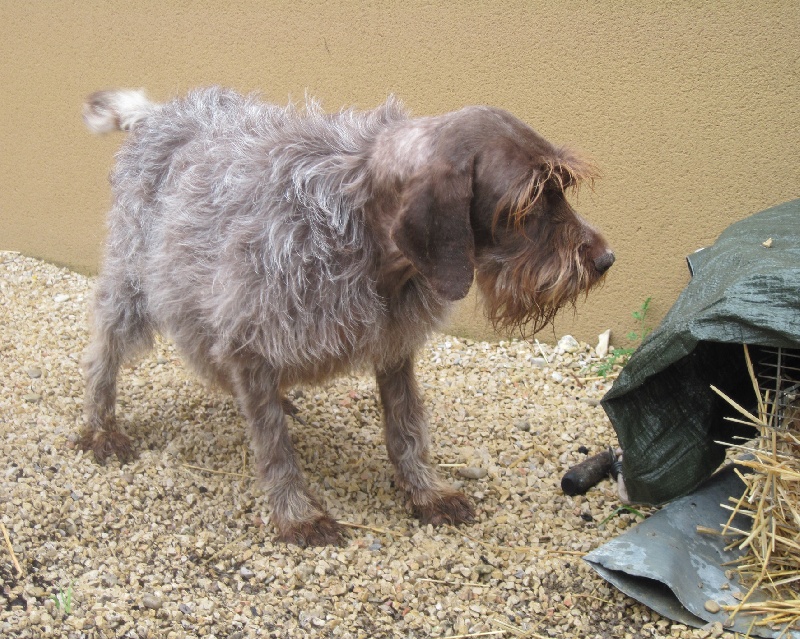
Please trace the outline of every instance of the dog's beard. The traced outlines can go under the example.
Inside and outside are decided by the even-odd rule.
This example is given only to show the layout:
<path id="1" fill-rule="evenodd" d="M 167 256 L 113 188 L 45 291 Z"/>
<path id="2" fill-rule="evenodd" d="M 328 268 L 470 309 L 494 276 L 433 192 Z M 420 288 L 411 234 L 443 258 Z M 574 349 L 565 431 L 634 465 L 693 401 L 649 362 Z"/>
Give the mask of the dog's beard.
<path id="1" fill-rule="evenodd" d="M 485 264 L 478 267 L 476 280 L 485 303 L 487 317 L 496 331 L 509 335 L 517 334 L 523 338 L 530 337 L 552 323 L 559 311 L 566 307 L 574 307 L 579 298 L 600 284 L 604 278 L 584 256 L 580 249 L 574 249 L 570 254 L 551 254 L 548 260 L 538 260 L 527 251 L 507 260 L 490 260 Z"/>

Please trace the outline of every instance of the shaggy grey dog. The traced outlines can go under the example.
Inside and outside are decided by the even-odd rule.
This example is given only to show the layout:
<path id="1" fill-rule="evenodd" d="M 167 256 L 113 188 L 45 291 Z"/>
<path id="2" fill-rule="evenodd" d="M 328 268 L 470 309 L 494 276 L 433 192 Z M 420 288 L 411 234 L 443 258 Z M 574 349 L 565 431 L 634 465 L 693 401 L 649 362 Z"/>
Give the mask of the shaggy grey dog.
<path id="1" fill-rule="evenodd" d="M 155 331 L 169 336 L 196 371 L 234 394 L 249 423 L 257 468 L 264 483 L 280 540 L 313 545 L 341 542 L 342 529 L 307 488 L 292 446 L 284 414 L 293 410 L 285 394 L 294 385 L 316 383 L 358 367 L 375 371 L 385 417 L 385 439 L 399 488 L 405 491 L 416 517 L 433 524 L 468 522 L 475 514 L 467 498 L 441 480 L 429 460 L 428 422 L 414 374 L 414 355 L 476 279 L 492 321 L 500 328 L 536 331 L 551 320 L 556 311 L 598 283 L 615 258 L 600 234 L 577 215 L 565 198 L 564 190 L 594 176 L 592 165 L 547 141 L 509 113 L 494 108 L 472 107 L 440 116 L 411 119 L 393 98 L 372 111 L 326 114 L 313 102 L 301 109 L 270 105 L 215 87 L 157 106 L 138 91 L 106 91 L 90 96 L 83 111 L 86 123 L 94 132 L 131 131 L 117 157 L 105 263 L 95 289 L 91 343 L 86 356 L 86 425 L 80 443 L 101 461 L 113 453 L 123 461 L 132 456 L 131 441 L 116 426 L 114 409 L 118 368 L 124 361 L 151 346 Z"/>

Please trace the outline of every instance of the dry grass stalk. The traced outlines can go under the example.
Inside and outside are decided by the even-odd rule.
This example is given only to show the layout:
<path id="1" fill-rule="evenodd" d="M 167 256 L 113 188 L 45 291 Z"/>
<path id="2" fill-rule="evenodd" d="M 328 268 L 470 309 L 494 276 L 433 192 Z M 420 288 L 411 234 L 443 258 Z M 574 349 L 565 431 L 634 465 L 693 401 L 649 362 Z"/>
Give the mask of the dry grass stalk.
<path id="1" fill-rule="evenodd" d="M 23 571 L 18 561 L 14 552 L 13 547 L 10 540 L 8 532 L 4 524 L 0 520 L 0 530 L 3 536 L 11 558 L 13 564 L 19 577 L 23 575 Z"/>
<path id="2" fill-rule="evenodd" d="M 731 498 L 732 506 L 724 506 L 733 512 L 722 531 L 723 535 L 734 533 L 738 538 L 729 546 L 747 550 L 738 563 L 737 569 L 741 582 L 750 589 L 738 605 L 725 607 L 732 615 L 744 614 L 757 616 L 754 625 L 800 630 L 800 495 L 800 397 L 791 397 L 787 402 L 768 392 L 761 394 L 746 345 L 745 347 L 748 368 L 758 399 L 758 417 L 738 405 L 716 388 L 711 388 L 739 411 L 760 432 L 753 445 L 733 446 L 741 451 L 752 455 L 752 459 L 736 461 L 739 465 L 751 468 L 752 474 L 737 473 L 745 484 L 744 494 L 738 500 Z M 743 531 L 733 527 L 733 519 L 738 514 L 744 515 L 753 521 L 750 531 Z M 758 588 L 768 593 L 769 600 L 758 602 L 749 600 Z"/>

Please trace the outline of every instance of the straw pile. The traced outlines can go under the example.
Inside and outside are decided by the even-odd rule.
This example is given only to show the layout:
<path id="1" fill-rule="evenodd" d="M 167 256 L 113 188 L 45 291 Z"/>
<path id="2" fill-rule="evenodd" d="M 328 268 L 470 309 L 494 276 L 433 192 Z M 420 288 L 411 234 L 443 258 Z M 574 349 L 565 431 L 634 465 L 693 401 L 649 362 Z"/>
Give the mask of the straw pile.
<path id="1" fill-rule="evenodd" d="M 737 460 L 737 464 L 750 468 L 752 473 L 738 473 L 746 487 L 741 499 L 730 499 L 734 506 L 724 506 L 733 512 L 722 532 L 736 536 L 730 548 L 738 547 L 746 551 L 737 565 L 740 581 L 750 589 L 738 605 L 727 607 L 732 617 L 738 614 L 754 615 L 754 625 L 781 628 L 786 632 L 800 628 L 800 394 L 798 380 L 778 374 L 776 387 L 767 391 L 759 387 L 746 347 L 745 354 L 758 399 L 758 416 L 751 414 L 718 390 L 713 389 L 735 407 L 747 420 L 728 419 L 757 426 L 759 434 L 755 441 L 734 447 L 752 457 L 746 460 Z M 732 522 L 737 514 L 743 514 L 753 521 L 750 531 L 737 529 Z M 755 601 L 750 598 L 758 590 L 768 593 L 767 601 Z"/>

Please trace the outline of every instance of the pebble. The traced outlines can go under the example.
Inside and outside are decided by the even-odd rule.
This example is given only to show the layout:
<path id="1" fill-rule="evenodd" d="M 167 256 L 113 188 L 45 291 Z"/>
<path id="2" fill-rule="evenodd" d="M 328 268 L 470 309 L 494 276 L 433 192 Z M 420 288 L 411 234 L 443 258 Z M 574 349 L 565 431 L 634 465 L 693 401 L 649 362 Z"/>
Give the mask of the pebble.
<path id="1" fill-rule="evenodd" d="M 240 576 L 245 579 L 248 579 L 252 578 L 255 574 L 254 572 L 245 566 L 241 566 L 241 567 L 239 571 Z"/>
<path id="2" fill-rule="evenodd" d="M 41 377 L 42 376 L 42 372 L 40 368 L 34 367 L 32 367 L 27 369 L 27 373 L 29 377 L 33 379 L 37 379 Z"/>
<path id="3" fill-rule="evenodd" d="M 41 399 L 41 395 L 37 393 L 28 393 L 24 395 L 23 396 L 24 401 L 28 402 L 29 403 L 35 403 L 40 401 Z"/>
<path id="4" fill-rule="evenodd" d="M 142 605 L 146 608 L 154 610 L 157 610 L 161 608 L 163 603 L 162 598 L 150 593 L 147 593 L 142 596 Z"/>
<path id="5" fill-rule="evenodd" d="M 557 351 L 563 353 L 567 353 L 572 354 L 576 352 L 581 349 L 581 344 L 571 335 L 564 335 L 558 342 L 557 347 Z"/>
<path id="6" fill-rule="evenodd" d="M 119 581 L 116 575 L 109 573 L 105 573 L 101 579 L 101 583 L 106 587 L 111 587 L 117 585 Z"/>
<path id="7" fill-rule="evenodd" d="M 714 614 L 720 612 L 721 608 L 720 604 L 716 601 L 710 599 L 705 602 L 704 607 L 707 612 Z"/>
<path id="8" fill-rule="evenodd" d="M 53 297 L 53 301 L 57 303 L 62 303 L 68 301 L 71 297 L 67 294 L 65 294 L 61 293 L 63 294 L 58 294 Z"/>
<path id="9" fill-rule="evenodd" d="M 476 480 L 481 479 L 487 476 L 488 472 L 485 468 L 469 466 L 465 467 L 459 467 L 457 470 L 457 474 L 461 477 L 467 479 Z"/>
<path id="10" fill-rule="evenodd" d="M 598 358 L 603 359 L 607 356 L 609 351 L 611 330 L 609 329 L 598 335 L 598 342 L 595 348 L 595 353 Z"/>

